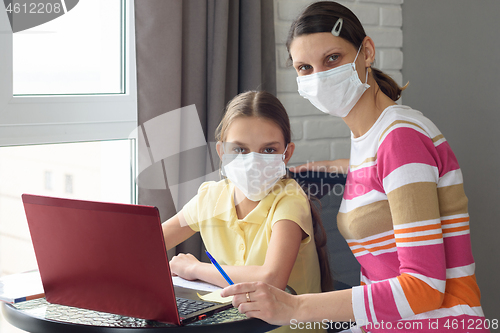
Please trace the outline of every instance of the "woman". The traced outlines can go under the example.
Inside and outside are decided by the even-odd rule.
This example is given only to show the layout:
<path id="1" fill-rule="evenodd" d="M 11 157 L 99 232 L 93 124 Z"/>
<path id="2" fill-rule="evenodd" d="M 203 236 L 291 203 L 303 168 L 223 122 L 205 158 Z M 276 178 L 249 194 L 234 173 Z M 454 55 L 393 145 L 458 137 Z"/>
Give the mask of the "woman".
<path id="1" fill-rule="evenodd" d="M 465 332 L 475 324 L 474 331 L 487 331 L 480 302 L 480 292 L 476 283 L 470 242 L 467 200 L 463 190 L 462 177 L 456 158 L 446 140 L 433 123 L 416 110 L 395 104 L 403 90 L 388 76 L 371 66 L 375 59 L 374 41 L 366 35 L 360 22 L 350 10 L 334 2 L 327 1 L 311 4 L 292 25 L 287 43 L 289 54 L 298 75 L 299 93 L 322 111 L 342 118 L 351 130 L 351 153 L 344 197 L 338 215 L 338 227 L 361 265 L 361 285 L 349 289 L 314 295 L 290 296 L 263 283 L 248 283 L 228 287 L 223 291 L 222 296 L 234 295 L 233 304 L 250 317 L 257 317 L 275 324 L 297 324 L 303 322 L 321 322 L 324 328 L 330 322 L 355 322 L 367 332 L 384 332 L 394 330 L 429 332 L 449 330 Z"/>

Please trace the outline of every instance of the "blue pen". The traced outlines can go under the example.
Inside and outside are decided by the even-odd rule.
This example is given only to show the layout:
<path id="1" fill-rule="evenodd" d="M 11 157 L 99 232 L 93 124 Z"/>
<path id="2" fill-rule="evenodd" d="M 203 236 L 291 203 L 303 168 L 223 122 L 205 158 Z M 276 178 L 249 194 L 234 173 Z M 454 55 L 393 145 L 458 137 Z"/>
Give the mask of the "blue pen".
<path id="1" fill-rule="evenodd" d="M 211 255 L 207 250 L 206 253 L 213 265 L 214 265 L 224 278 L 229 284 L 229 285 L 233 285 L 234 284 L 233 282 L 226 273 L 221 267 L 218 263 Z"/>

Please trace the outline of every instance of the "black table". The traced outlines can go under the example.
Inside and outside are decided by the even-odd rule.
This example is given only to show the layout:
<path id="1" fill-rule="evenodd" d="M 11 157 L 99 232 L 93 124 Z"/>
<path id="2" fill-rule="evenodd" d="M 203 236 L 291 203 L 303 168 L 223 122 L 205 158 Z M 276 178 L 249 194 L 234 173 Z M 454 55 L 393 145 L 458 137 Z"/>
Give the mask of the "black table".
<path id="1" fill-rule="evenodd" d="M 48 303 L 44 298 L 13 304 L 3 303 L 2 307 L 3 313 L 8 322 L 20 329 L 34 333 L 81 333 L 90 333 L 159 332 L 266 332 L 278 327 L 254 318 L 248 318 L 244 315 L 239 313 L 237 309 L 233 308 L 217 313 L 210 317 L 184 326 L 177 326 L 169 324 L 88 310 Z"/>

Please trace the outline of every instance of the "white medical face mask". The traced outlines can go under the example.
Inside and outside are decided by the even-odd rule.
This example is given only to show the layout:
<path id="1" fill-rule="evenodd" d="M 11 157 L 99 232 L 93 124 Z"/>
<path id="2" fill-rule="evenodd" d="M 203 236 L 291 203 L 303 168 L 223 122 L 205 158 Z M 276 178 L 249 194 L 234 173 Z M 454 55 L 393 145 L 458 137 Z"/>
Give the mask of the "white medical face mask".
<path id="1" fill-rule="evenodd" d="M 298 89 L 299 94 L 310 101 L 314 106 L 323 112 L 339 117 L 346 117 L 351 110 L 363 94 L 370 86 L 366 83 L 368 78 L 368 70 L 366 74 L 365 84 L 361 82 L 357 73 L 355 63 L 361 49 L 361 45 L 353 62 L 325 71 L 303 76 L 297 77 Z"/>
<path id="2" fill-rule="evenodd" d="M 247 198 L 252 201 L 260 201 L 270 192 L 272 188 L 278 181 L 282 177 L 286 174 L 286 169 L 284 161 L 285 157 L 285 153 L 281 154 L 263 154 L 252 152 L 247 154 L 223 154 L 221 171 L 222 175 L 227 177 L 238 189 L 240 189 Z"/>

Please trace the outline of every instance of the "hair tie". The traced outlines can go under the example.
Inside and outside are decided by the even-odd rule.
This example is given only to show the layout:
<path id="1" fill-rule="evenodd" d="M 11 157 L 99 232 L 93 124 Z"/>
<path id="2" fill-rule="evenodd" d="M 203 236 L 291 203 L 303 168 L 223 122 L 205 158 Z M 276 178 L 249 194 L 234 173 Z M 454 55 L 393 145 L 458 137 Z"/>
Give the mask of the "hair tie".
<path id="1" fill-rule="evenodd" d="M 336 22 L 331 32 L 333 35 L 338 37 L 340 34 L 342 27 L 343 23 L 343 19 L 341 18 L 339 18 Z"/>

